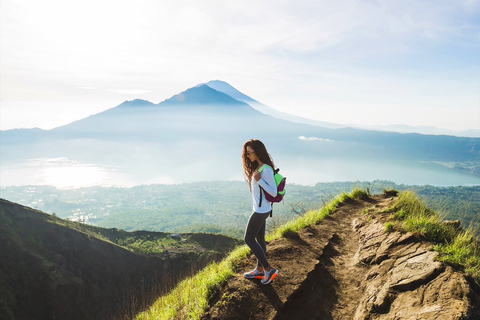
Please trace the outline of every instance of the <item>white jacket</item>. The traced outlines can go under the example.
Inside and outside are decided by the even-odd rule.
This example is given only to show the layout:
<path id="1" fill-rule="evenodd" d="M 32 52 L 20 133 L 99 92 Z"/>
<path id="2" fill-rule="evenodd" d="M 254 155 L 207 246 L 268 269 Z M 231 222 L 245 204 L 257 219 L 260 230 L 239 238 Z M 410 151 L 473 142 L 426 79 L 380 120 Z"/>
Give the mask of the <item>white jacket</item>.
<path id="1" fill-rule="evenodd" d="M 265 196 L 265 192 L 268 192 L 271 196 L 275 197 L 277 194 L 277 190 L 273 169 L 267 165 L 263 165 L 264 169 L 261 173 L 261 179 L 257 182 L 253 176 L 252 179 L 251 184 L 253 207 L 253 211 L 259 213 L 269 213 L 272 209 L 272 204 L 266 200 Z M 262 195 L 261 207 L 259 206 L 260 202 L 260 194 Z M 264 188 L 261 194 L 260 191 L 260 187 Z"/>

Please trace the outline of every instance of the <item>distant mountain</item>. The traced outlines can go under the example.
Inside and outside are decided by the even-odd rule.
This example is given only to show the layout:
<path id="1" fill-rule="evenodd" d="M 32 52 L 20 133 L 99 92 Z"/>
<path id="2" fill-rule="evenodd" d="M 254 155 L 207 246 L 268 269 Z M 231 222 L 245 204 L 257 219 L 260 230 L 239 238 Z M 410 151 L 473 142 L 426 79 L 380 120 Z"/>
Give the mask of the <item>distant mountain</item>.
<path id="1" fill-rule="evenodd" d="M 121 238 L 126 244 L 137 240 L 170 238 L 170 234 L 140 231 L 131 233 L 116 229 L 104 229 L 64 220 L 5 200 L 0 199 L 0 319 L 117 319 L 130 318 L 186 275 L 190 275 L 210 262 L 223 256 L 239 243 L 235 240 L 221 235 L 186 235 L 187 239 L 185 249 L 180 246 L 170 245 L 162 253 L 145 255 L 132 252 L 112 242 L 118 242 Z M 172 243 L 171 239 L 165 243 Z"/>
<path id="2" fill-rule="evenodd" d="M 333 158 L 367 162 L 371 158 L 386 163 L 393 161 L 437 162 L 446 163 L 456 169 L 472 173 L 480 167 L 480 139 L 414 134 L 405 134 L 348 128 L 329 128 L 318 122 L 311 124 L 290 115 L 276 113 L 222 81 L 211 81 L 188 89 L 157 104 L 142 100 L 127 101 L 116 107 L 52 130 L 12 130 L 0 132 L 0 144 L 2 148 L 2 162 L 15 163 L 27 159 L 65 158 L 78 163 L 97 164 L 109 168 L 108 175 L 118 171 L 125 175 L 121 178 L 151 182 L 168 181 L 190 182 L 194 181 L 238 179 L 241 174 L 241 153 L 244 142 L 252 138 L 258 138 L 265 142 L 272 154 L 279 159 L 283 167 L 292 170 L 305 170 L 326 159 Z M 374 178 L 389 179 L 388 175 Z M 459 161 L 467 164 L 458 166 Z M 297 165 L 303 163 L 304 167 Z"/>
<path id="3" fill-rule="evenodd" d="M 91 137 L 107 136 L 111 139 L 119 140 L 124 139 L 156 140 L 165 141 L 181 136 L 185 137 L 190 135 L 209 137 L 215 132 L 238 127 L 239 119 L 259 121 L 265 116 L 258 112 L 246 103 L 234 99 L 228 95 L 213 89 L 206 85 L 199 85 L 178 94 L 158 104 L 142 100 L 127 101 L 116 107 L 103 112 L 61 127 L 51 130 L 52 133 L 67 134 L 74 136 Z"/>
<path id="4" fill-rule="evenodd" d="M 319 121 L 301 117 L 287 113 L 282 112 L 268 106 L 253 99 L 242 93 L 227 83 L 219 80 L 214 80 L 209 82 L 205 85 L 212 87 L 214 89 L 229 95 L 234 98 L 240 101 L 247 103 L 257 110 L 263 113 L 274 117 L 280 119 L 285 120 L 296 123 L 300 123 L 328 128 L 344 128 L 349 126 L 327 122 Z"/>
<path id="5" fill-rule="evenodd" d="M 224 106 L 228 105 L 240 107 L 244 107 L 249 105 L 239 100 L 234 97 L 217 90 L 207 85 L 200 84 L 196 86 L 174 96 L 160 103 L 162 106 L 179 105 L 213 106 Z"/>
<path id="6" fill-rule="evenodd" d="M 376 126 L 361 125 L 353 123 L 347 124 L 340 124 L 314 120 L 297 116 L 279 111 L 266 105 L 261 103 L 242 93 L 224 81 L 217 80 L 213 80 L 206 83 L 206 84 L 214 89 L 224 93 L 240 101 L 246 102 L 259 111 L 277 118 L 294 122 L 330 128 L 344 128 L 348 127 L 366 130 L 382 131 L 402 133 L 417 133 L 427 135 L 447 135 L 463 137 L 473 137 L 480 138 L 480 128 L 476 130 L 452 130 L 442 129 L 431 126 L 413 126 L 398 124 L 399 125 Z"/>
<path id="7" fill-rule="evenodd" d="M 349 124 L 350 127 L 368 130 L 385 131 L 391 132 L 406 133 L 415 133 L 427 135 L 445 135 L 463 137 L 471 137 L 480 138 L 480 129 L 476 130 L 453 130 L 443 129 L 431 126 L 413 126 L 405 125 L 397 124 L 399 125 L 376 126 L 369 126 L 363 125 Z"/>

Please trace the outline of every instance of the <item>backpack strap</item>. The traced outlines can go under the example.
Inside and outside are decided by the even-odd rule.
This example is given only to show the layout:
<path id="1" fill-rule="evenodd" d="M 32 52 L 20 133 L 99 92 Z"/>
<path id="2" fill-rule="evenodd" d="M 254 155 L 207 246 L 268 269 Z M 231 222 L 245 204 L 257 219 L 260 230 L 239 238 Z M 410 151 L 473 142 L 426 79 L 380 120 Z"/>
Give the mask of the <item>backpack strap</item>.
<path id="1" fill-rule="evenodd" d="M 262 205 L 262 200 L 263 196 L 262 195 L 262 191 L 264 192 L 262 187 L 260 187 L 260 198 L 259 207 L 263 206 Z M 257 171 L 261 173 L 264 169 L 266 167 L 272 168 L 273 171 L 273 169 L 270 165 L 266 164 L 264 165 Z M 274 170 L 274 176 L 277 172 L 278 174 L 279 169 L 275 169 L 277 170 Z M 272 217 L 272 213 L 273 209 L 272 210 L 270 213 L 270 217 Z M 273 202 L 272 204 L 272 209 L 273 207 Z"/>
<path id="2" fill-rule="evenodd" d="M 263 206 L 262 205 L 262 197 L 263 199 L 262 194 L 263 189 L 261 186 L 260 188 L 260 198 L 259 207 Z M 266 166 L 271 167 L 268 165 L 263 165 L 262 167 L 258 169 L 258 172 L 261 173 L 264 169 Z"/>
<path id="3" fill-rule="evenodd" d="M 261 186 L 260 188 L 260 200 L 259 207 L 261 207 L 262 203 L 262 197 L 263 199 L 262 194 L 263 189 Z M 272 211 L 271 209 L 270 214 L 269 216 L 272 217 L 273 209 L 273 203 L 271 203 L 272 207 Z"/>
<path id="4" fill-rule="evenodd" d="M 265 167 L 271 167 L 274 172 L 274 176 L 278 173 L 280 169 L 278 168 L 274 170 L 273 169 L 270 165 L 266 164 L 257 171 L 261 173 Z M 262 191 L 264 192 L 262 187 L 260 187 L 260 200 L 259 207 L 261 207 L 262 203 Z M 273 209 L 273 202 L 272 205 L 272 210 L 270 212 L 270 217 L 272 217 Z"/>
<path id="5" fill-rule="evenodd" d="M 263 190 L 261 186 L 260 189 L 260 198 L 259 207 L 263 206 L 262 205 L 262 198 L 263 198 L 262 194 L 262 190 Z"/>
<path id="6" fill-rule="evenodd" d="M 261 168 L 258 169 L 258 172 L 261 173 L 265 168 L 266 167 L 272 168 L 273 171 L 273 168 L 269 165 L 268 164 L 264 164 Z M 275 172 L 274 173 L 275 175 Z"/>

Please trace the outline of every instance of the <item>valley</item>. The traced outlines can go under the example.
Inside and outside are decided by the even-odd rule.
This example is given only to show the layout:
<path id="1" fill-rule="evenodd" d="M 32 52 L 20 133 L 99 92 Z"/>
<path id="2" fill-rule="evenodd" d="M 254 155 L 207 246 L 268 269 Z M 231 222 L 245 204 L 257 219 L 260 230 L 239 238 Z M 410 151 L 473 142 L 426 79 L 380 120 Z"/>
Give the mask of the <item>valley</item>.
<path id="1" fill-rule="evenodd" d="M 126 231 L 144 230 L 162 232 L 206 232 L 219 233 L 242 239 L 245 225 L 251 212 L 250 192 L 246 183 L 241 181 L 214 181 L 166 185 L 145 185 L 128 188 L 108 187 L 93 187 L 74 189 L 61 189 L 49 186 L 21 186 L 0 188 L 0 197 L 56 215 L 61 218 L 101 227 L 122 229 Z M 382 193 L 383 189 L 412 190 L 416 192 L 433 208 L 444 214 L 447 219 L 461 220 L 464 226 L 479 226 L 480 214 L 480 185 L 442 187 L 426 185 L 422 186 L 399 184 L 386 180 L 360 181 L 321 183 L 310 186 L 288 184 L 287 194 L 282 202 L 274 206 L 274 217 L 269 228 L 295 218 L 301 213 L 317 208 L 330 201 L 338 194 L 358 187 L 370 190 L 374 194 Z"/>
<path id="2" fill-rule="evenodd" d="M 267 223 L 268 231 L 324 206 L 340 194 L 358 187 L 373 195 L 391 189 L 416 191 L 422 199 L 446 218 L 459 221 L 479 235 L 480 191 L 480 138 L 373 131 L 302 119 L 279 113 L 219 81 L 191 87 L 157 104 L 139 99 L 130 100 L 105 111 L 51 130 L 19 129 L 0 131 L 1 164 L 0 169 L 0 236 L 2 240 L 0 255 L 3 271 L 0 275 L 0 311 L 12 318 L 54 317 L 63 319 L 106 318 L 131 318 L 186 276 L 194 274 L 212 261 L 220 259 L 232 248 L 238 244 L 251 211 L 251 203 L 248 185 L 244 182 L 241 158 L 243 143 L 252 138 L 262 139 L 287 182 L 287 193 L 283 202 L 274 206 L 274 218 Z M 71 306 L 94 306 L 76 309 Z"/>

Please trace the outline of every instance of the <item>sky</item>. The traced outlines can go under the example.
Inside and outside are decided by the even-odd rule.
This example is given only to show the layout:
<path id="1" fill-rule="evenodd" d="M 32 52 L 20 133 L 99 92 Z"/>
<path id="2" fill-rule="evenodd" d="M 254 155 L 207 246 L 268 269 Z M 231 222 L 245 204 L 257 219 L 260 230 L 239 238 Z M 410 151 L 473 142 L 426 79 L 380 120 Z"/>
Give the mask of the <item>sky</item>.
<path id="1" fill-rule="evenodd" d="M 223 80 L 250 97 L 280 111 L 318 120 L 344 124 L 433 126 L 453 130 L 480 129 L 480 0 L 391 1 L 371 0 L 269 0 L 265 1 L 177 0 L 92 0 L 74 1 L 52 0 L 0 0 L 0 130 L 36 127 L 50 129 L 114 107 L 126 100 L 143 99 L 158 103 L 195 85 L 213 80 Z"/>

